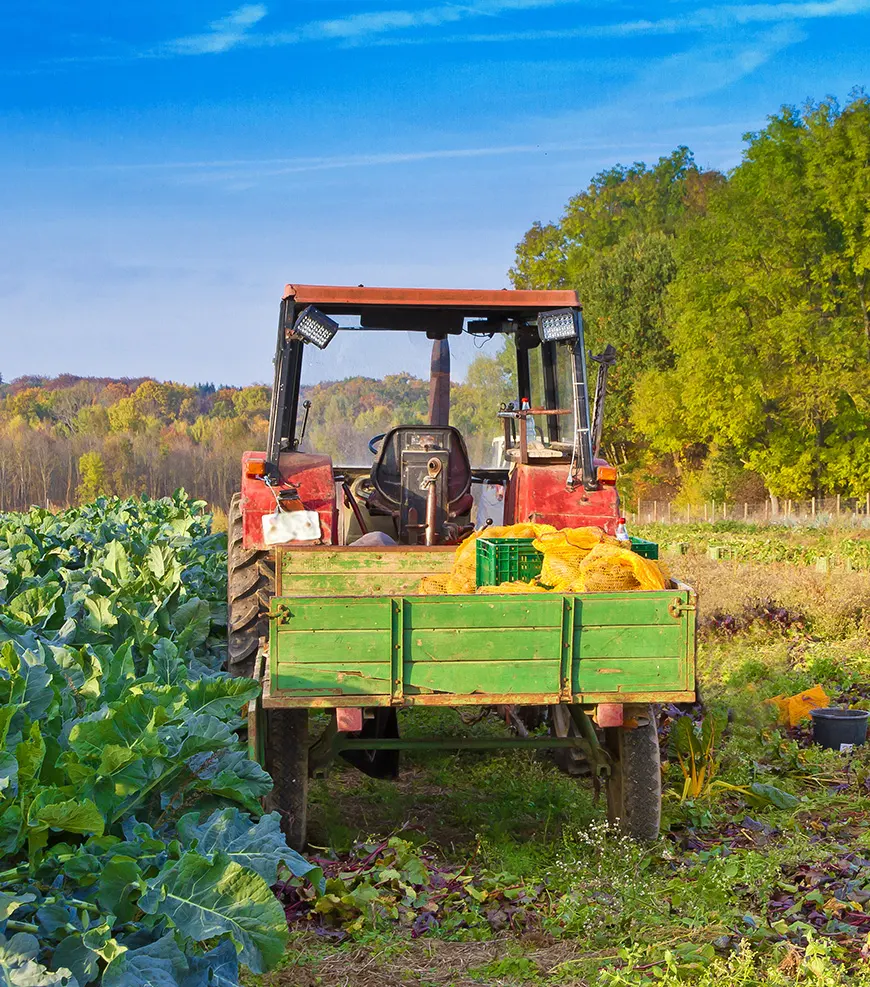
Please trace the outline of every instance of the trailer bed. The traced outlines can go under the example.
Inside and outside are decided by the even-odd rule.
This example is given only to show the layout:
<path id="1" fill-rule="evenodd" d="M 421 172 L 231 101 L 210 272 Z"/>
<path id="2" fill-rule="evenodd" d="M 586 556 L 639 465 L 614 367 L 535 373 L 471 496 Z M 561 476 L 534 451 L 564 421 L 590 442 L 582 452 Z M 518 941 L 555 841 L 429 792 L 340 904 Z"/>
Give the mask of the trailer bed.
<path id="1" fill-rule="evenodd" d="M 450 571 L 455 553 L 448 548 L 355 549 L 351 548 L 285 549 L 276 554 L 276 598 L 272 601 L 268 674 L 263 697 L 264 705 L 306 707 L 520 704 L 694 702 L 695 598 L 691 588 L 678 584 L 667 590 L 579 594 L 550 593 L 424 596 L 415 593 L 423 574 Z"/>

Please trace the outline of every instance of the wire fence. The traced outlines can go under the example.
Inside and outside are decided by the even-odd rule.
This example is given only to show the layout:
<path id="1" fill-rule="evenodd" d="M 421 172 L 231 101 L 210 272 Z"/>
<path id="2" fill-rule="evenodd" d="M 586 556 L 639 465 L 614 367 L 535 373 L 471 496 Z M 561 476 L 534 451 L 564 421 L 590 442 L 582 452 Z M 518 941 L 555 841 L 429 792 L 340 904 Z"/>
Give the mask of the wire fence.
<path id="1" fill-rule="evenodd" d="M 838 496 L 812 498 L 807 501 L 783 499 L 776 501 L 753 502 L 711 501 L 691 505 L 669 501 L 651 499 L 647 500 L 640 499 L 631 504 L 625 504 L 627 521 L 637 524 L 664 523 L 686 523 L 732 521 L 756 524 L 788 524 L 803 523 L 819 525 L 835 525 L 840 524 L 864 526 L 870 524 L 870 491 L 862 498 L 849 498 Z"/>

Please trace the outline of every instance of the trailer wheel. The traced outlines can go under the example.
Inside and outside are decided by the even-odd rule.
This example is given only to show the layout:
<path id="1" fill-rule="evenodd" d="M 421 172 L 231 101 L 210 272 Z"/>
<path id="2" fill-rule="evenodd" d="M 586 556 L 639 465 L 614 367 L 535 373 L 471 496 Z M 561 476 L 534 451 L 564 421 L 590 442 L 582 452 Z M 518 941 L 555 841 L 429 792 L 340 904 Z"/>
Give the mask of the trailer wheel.
<path id="1" fill-rule="evenodd" d="M 609 727 L 604 730 L 606 748 L 612 760 L 611 775 L 606 784 L 608 820 L 636 839 L 643 841 L 654 841 L 660 833 L 662 788 L 658 732 L 655 707 L 645 706 L 625 707 L 625 717 L 637 721 L 635 728 Z"/>
<path id="2" fill-rule="evenodd" d="M 228 670 L 232 676 L 252 676 L 260 639 L 268 637 L 268 609 L 274 590 L 274 562 L 269 551 L 246 550 L 243 545 L 241 494 L 236 492 L 231 499 L 228 516 L 228 580 L 227 589 L 228 609 L 227 613 L 228 625 Z"/>
<path id="3" fill-rule="evenodd" d="M 267 811 L 277 811 L 281 816 L 283 830 L 290 846 L 299 851 L 305 850 L 307 835 L 307 820 L 309 773 L 309 717 L 307 709 L 270 708 L 265 710 L 265 769 L 273 778 L 273 789 L 265 799 Z"/>

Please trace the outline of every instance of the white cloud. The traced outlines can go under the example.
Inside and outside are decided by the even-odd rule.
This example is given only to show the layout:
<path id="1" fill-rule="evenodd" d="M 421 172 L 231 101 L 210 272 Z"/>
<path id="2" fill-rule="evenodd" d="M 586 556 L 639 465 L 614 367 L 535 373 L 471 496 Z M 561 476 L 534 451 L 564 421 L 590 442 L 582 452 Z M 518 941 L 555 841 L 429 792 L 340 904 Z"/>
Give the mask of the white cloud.
<path id="1" fill-rule="evenodd" d="M 870 0 L 813 0 L 813 2 L 792 3 L 723 5 L 696 9 L 679 17 L 622 21 L 600 24 L 581 24 L 560 28 L 467 34 L 447 37 L 411 37 L 372 39 L 369 44 L 380 45 L 429 44 L 436 40 L 443 42 L 470 43 L 524 42 L 566 40 L 577 38 L 624 38 L 636 36 L 672 35 L 710 30 L 719 30 L 755 24 L 786 24 L 831 17 L 843 17 L 870 12 Z"/>
<path id="2" fill-rule="evenodd" d="M 161 49 L 163 53 L 186 54 L 212 54 L 225 52 L 245 42 L 250 36 L 250 29 L 267 16 L 267 7 L 261 3 L 243 5 L 226 16 L 211 23 L 207 32 L 197 35 L 179 38 L 166 43 Z"/>
<path id="3" fill-rule="evenodd" d="M 776 24 L 772 29 L 740 42 L 708 44 L 658 60 L 638 79 L 638 88 L 655 93 L 658 101 L 671 101 L 708 95 L 730 86 L 759 69 L 782 50 L 805 39 L 806 35 L 795 23 Z"/>
<path id="4" fill-rule="evenodd" d="M 398 32 L 422 28 L 435 28 L 469 19 L 487 17 L 494 18 L 505 13 L 588 3 L 590 0 L 468 0 L 463 3 L 445 3 L 418 9 L 401 9 L 356 13 L 343 17 L 304 23 L 293 29 L 274 32 L 254 32 L 250 29 L 266 16 L 267 10 L 264 4 L 249 4 L 239 8 L 228 16 L 212 23 L 207 32 L 166 42 L 148 55 L 189 55 L 222 53 L 236 47 L 272 47 L 302 43 L 306 41 L 336 41 L 348 44 L 357 44 Z"/>

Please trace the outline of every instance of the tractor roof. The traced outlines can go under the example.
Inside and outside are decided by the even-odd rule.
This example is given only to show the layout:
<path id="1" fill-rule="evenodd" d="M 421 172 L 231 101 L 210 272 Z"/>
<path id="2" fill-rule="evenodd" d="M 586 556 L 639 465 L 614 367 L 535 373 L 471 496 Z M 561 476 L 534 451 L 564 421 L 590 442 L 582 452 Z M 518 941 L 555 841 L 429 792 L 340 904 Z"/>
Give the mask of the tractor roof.
<path id="1" fill-rule="evenodd" d="M 536 319 L 539 312 L 553 309 L 581 307 L 577 293 L 570 290 L 473 290 L 354 287 L 287 284 L 283 298 L 294 300 L 297 310 L 312 304 L 326 315 L 360 316 L 362 327 L 409 330 L 460 332 L 465 318 L 491 320 L 493 327 L 500 322 L 526 322 Z"/>

